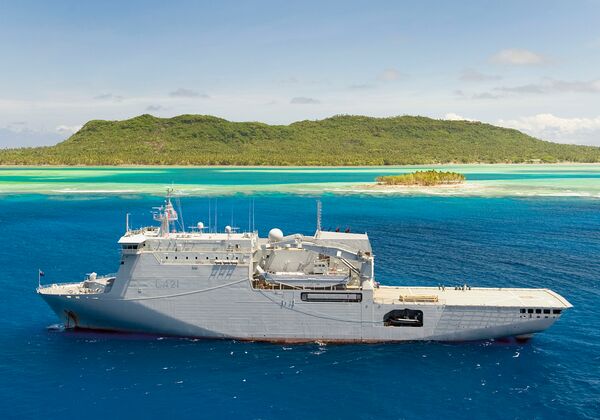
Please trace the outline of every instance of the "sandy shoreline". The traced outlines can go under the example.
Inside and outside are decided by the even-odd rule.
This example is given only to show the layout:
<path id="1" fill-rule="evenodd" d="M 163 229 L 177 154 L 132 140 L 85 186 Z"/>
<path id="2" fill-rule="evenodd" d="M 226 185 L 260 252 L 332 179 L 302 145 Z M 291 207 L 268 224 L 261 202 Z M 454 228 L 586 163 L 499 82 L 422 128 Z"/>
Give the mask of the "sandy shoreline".
<path id="1" fill-rule="evenodd" d="M 444 189 L 464 187 L 466 186 L 466 182 L 455 182 L 451 183 L 443 183 L 435 185 L 401 184 L 390 184 L 376 183 L 357 185 L 357 187 L 362 188 L 376 190 L 392 190 L 396 189 L 400 190 L 407 189 Z"/>

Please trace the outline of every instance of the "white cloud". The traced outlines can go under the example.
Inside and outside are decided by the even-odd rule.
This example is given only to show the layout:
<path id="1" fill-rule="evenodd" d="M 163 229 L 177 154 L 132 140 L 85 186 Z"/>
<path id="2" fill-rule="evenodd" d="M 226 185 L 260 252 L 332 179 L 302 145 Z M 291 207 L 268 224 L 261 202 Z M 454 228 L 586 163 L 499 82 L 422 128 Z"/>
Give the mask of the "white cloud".
<path id="1" fill-rule="evenodd" d="M 541 83 L 537 83 L 508 87 L 501 87 L 495 88 L 496 91 L 500 91 L 508 93 L 528 94 L 532 93 L 537 94 L 570 92 L 581 93 L 600 93 L 600 80 L 579 81 L 577 80 L 572 81 L 547 79 Z"/>
<path id="2" fill-rule="evenodd" d="M 490 99 L 498 99 L 502 96 L 499 95 L 497 95 L 487 92 L 483 92 L 481 93 L 477 93 L 473 94 L 472 98 L 475 99 L 485 99 L 483 100 Z"/>
<path id="3" fill-rule="evenodd" d="M 600 80 L 582 81 L 571 81 L 553 80 L 551 82 L 551 86 L 554 90 L 564 92 L 577 92 L 592 93 L 596 93 L 600 92 Z"/>
<path id="4" fill-rule="evenodd" d="M 156 104 L 151 104 L 146 107 L 146 111 L 153 112 L 157 112 L 165 109 L 164 108 L 164 107 L 160 105 Z"/>
<path id="5" fill-rule="evenodd" d="M 475 121 L 475 120 L 461 116 L 461 115 L 454 113 L 446 113 L 443 119 L 447 120 L 456 121 Z"/>
<path id="6" fill-rule="evenodd" d="M 209 98 L 209 95 L 195 91 L 195 90 L 183 88 L 179 88 L 174 91 L 173 91 L 168 94 L 172 97 L 191 98 Z"/>
<path id="7" fill-rule="evenodd" d="M 364 83 L 360 84 L 353 84 L 349 86 L 348 85 L 348 89 L 353 90 L 366 90 L 375 88 L 375 85 L 368 83 Z"/>
<path id="8" fill-rule="evenodd" d="M 456 96 L 462 99 L 488 100 L 497 99 L 501 98 L 501 96 L 499 95 L 494 94 L 490 92 L 484 92 L 469 94 L 462 90 L 455 90 L 454 93 Z"/>
<path id="9" fill-rule="evenodd" d="M 533 65 L 546 63 L 548 59 L 542 55 L 525 49 L 503 49 L 492 56 L 490 60 L 495 63 L 514 65 Z"/>
<path id="10" fill-rule="evenodd" d="M 56 127 L 56 131 L 59 133 L 64 134 L 73 134 L 80 130 L 83 127 L 80 125 L 76 125 L 72 126 L 66 125 L 60 125 Z"/>
<path id="11" fill-rule="evenodd" d="M 528 84 L 524 85 L 508 87 L 498 87 L 493 90 L 509 93 L 524 94 L 541 94 L 547 92 L 547 88 L 540 84 Z"/>
<path id="12" fill-rule="evenodd" d="M 549 113 L 544 113 L 531 116 L 507 120 L 498 120 L 497 124 L 501 126 L 518 129 L 527 133 L 535 137 L 567 143 L 580 143 L 600 145 L 600 116 L 593 118 L 578 117 L 570 118 L 559 117 Z"/>
<path id="13" fill-rule="evenodd" d="M 124 97 L 119 95 L 115 95 L 111 93 L 105 93 L 96 96 L 92 99 L 104 101 L 114 101 L 118 102 L 123 101 Z"/>
<path id="14" fill-rule="evenodd" d="M 404 75 L 398 70 L 393 68 L 389 68 L 385 70 L 378 76 L 378 80 L 386 82 L 395 81 L 396 81 L 404 77 Z"/>
<path id="15" fill-rule="evenodd" d="M 464 69 L 460 76 L 460 81 L 473 82 L 482 82 L 487 81 L 500 80 L 502 76 L 485 74 L 473 69 Z"/>
<path id="16" fill-rule="evenodd" d="M 52 131 L 35 130 L 24 128 L 16 130 L 9 126 L 10 127 L 0 127 L 0 148 L 28 147 L 46 145 L 53 145 L 62 140 L 64 140 L 64 136 L 59 133 Z"/>
<path id="17" fill-rule="evenodd" d="M 295 97 L 291 99 L 290 103 L 293 104 L 318 104 L 321 102 L 318 100 L 313 98 L 305 97 Z"/>
<path id="18" fill-rule="evenodd" d="M 3 128 L 11 131 L 15 133 L 25 132 L 27 131 L 31 131 L 26 121 L 14 121 L 9 123 L 4 127 Z"/>
<path id="19" fill-rule="evenodd" d="M 300 83 L 300 81 L 297 77 L 293 76 L 291 76 L 286 78 L 280 79 L 276 82 L 283 85 L 295 85 Z"/>

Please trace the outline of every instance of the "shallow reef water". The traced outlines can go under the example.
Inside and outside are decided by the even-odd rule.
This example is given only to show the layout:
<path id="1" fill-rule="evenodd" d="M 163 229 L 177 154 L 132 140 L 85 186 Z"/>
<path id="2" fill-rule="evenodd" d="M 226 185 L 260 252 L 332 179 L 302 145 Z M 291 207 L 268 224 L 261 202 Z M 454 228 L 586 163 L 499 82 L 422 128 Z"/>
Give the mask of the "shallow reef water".
<path id="1" fill-rule="evenodd" d="M 145 194 L 162 195 L 167 186 L 172 186 L 184 195 L 199 196 L 213 196 L 239 194 L 286 193 L 304 195 L 331 193 L 342 195 L 379 195 L 472 196 L 500 197 L 511 196 L 600 197 L 600 165 L 588 164 L 572 164 L 542 165 L 538 164 L 500 165 L 471 164 L 457 165 L 361 167 L 330 168 L 326 167 L 84 167 L 18 167 L 0 169 L 0 194 L 49 194 L 53 195 L 74 194 Z M 467 177 L 466 184 L 437 187 L 404 187 L 372 188 L 377 176 L 398 174 L 429 169 L 460 172 Z"/>

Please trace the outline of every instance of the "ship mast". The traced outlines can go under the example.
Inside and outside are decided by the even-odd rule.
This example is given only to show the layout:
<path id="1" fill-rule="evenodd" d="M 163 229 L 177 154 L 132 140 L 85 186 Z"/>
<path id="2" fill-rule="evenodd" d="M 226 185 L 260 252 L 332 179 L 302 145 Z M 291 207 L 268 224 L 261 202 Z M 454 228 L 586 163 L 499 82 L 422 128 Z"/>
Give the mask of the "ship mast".
<path id="1" fill-rule="evenodd" d="M 173 190 L 172 188 L 167 188 L 167 196 L 165 201 L 165 205 L 154 209 L 158 210 L 154 215 L 154 220 L 161 222 L 160 232 L 162 236 L 167 236 L 170 231 L 171 227 L 171 223 L 178 220 L 178 215 L 171 202 L 171 197 Z"/>

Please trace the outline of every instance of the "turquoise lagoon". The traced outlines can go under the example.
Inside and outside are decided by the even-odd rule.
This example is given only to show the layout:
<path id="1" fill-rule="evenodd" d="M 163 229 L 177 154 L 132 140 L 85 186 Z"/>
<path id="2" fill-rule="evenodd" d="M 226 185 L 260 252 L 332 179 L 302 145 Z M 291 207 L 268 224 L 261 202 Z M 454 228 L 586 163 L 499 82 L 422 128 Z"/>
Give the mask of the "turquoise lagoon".
<path id="1" fill-rule="evenodd" d="M 564 196 L 600 197 L 600 165 L 585 164 L 557 165 L 468 165 L 368 167 L 208 167 L 6 167 L 0 170 L 0 194 L 148 194 L 157 195 L 164 194 L 166 186 L 172 186 L 185 195 L 215 195 L 267 193 L 319 194 L 323 193 L 346 194 L 393 194 L 459 196 Z M 375 178 L 380 175 L 400 174 L 425 169 L 451 170 L 465 174 L 468 180 L 464 185 L 430 188 L 409 187 L 371 188 Z"/>

